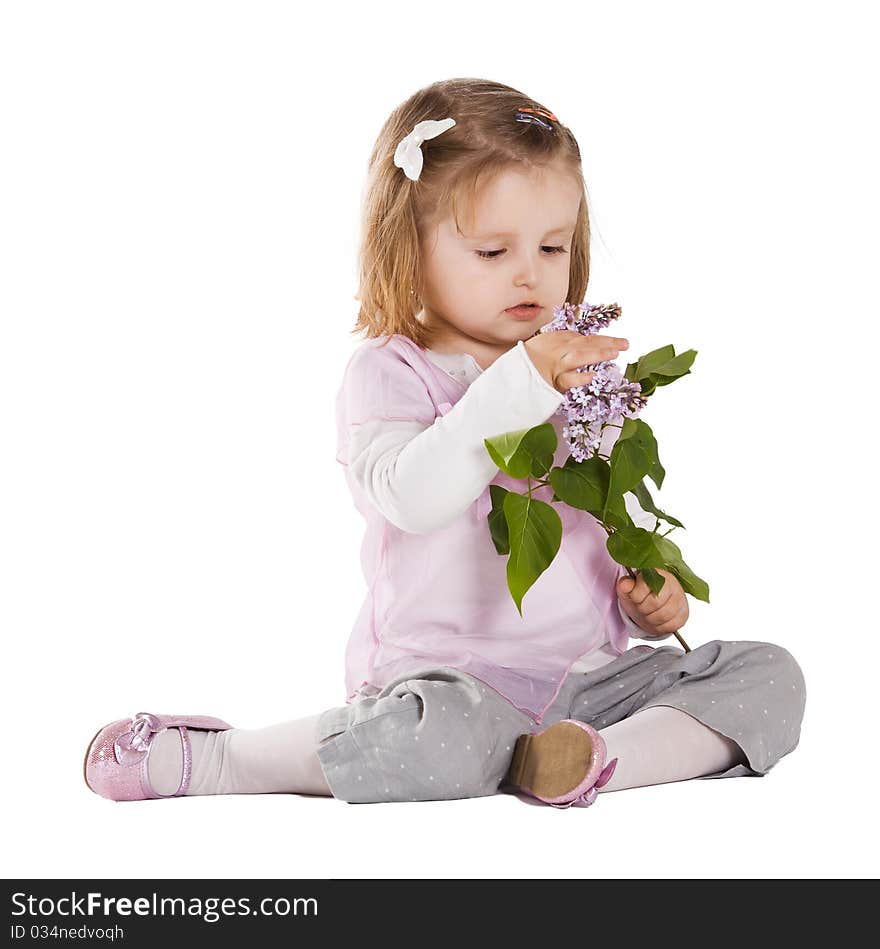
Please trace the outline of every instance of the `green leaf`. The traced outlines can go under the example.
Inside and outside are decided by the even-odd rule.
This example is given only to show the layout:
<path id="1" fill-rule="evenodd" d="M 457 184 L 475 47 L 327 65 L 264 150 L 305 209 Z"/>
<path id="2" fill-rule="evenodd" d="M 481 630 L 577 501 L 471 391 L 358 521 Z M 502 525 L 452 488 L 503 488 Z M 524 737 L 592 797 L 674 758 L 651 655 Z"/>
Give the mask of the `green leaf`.
<path id="1" fill-rule="evenodd" d="M 625 376 L 629 381 L 640 381 L 654 376 L 665 378 L 668 382 L 687 374 L 695 359 L 698 351 L 692 349 L 676 355 L 673 346 L 669 344 L 652 351 L 640 357 L 636 364 L 628 364 Z"/>
<path id="2" fill-rule="evenodd" d="M 657 443 L 649 426 L 641 419 L 625 418 L 620 433 L 610 453 L 610 476 L 605 505 L 600 518 L 607 526 L 616 527 L 624 526 L 630 522 L 628 514 L 621 523 L 621 516 L 625 510 L 624 494 L 628 491 L 633 491 L 647 473 L 660 488 L 665 472 L 659 461 Z"/>
<path id="3" fill-rule="evenodd" d="M 638 573 L 643 577 L 651 592 L 656 595 L 661 591 L 666 581 L 666 577 L 661 574 L 656 570 L 650 567 L 646 567 Z"/>
<path id="4" fill-rule="evenodd" d="M 530 463 L 518 460 L 514 462 L 514 457 L 523 439 L 529 430 L 525 429 L 505 433 L 484 439 L 484 443 L 490 456 L 495 464 L 503 471 L 512 477 L 520 479 L 528 477 L 531 469 Z"/>
<path id="5" fill-rule="evenodd" d="M 639 570 L 650 567 L 665 567 L 664 558 L 656 542 L 660 535 L 635 526 L 629 526 L 614 531 L 605 542 L 611 557 L 618 563 Z"/>
<path id="6" fill-rule="evenodd" d="M 697 576 L 683 560 L 680 549 L 669 539 L 660 535 L 655 535 L 657 547 L 666 562 L 663 566 L 676 576 L 685 592 L 704 602 L 709 602 L 709 586 L 704 580 Z"/>
<path id="7" fill-rule="evenodd" d="M 594 456 L 582 462 L 568 463 L 573 456 L 569 456 L 564 466 L 552 468 L 549 477 L 550 483 L 560 500 L 572 507 L 593 513 L 597 516 L 601 513 L 605 505 L 610 475 L 608 463 L 604 459 Z"/>
<path id="8" fill-rule="evenodd" d="M 533 456 L 531 476 L 535 478 L 543 478 L 553 465 L 554 459 L 555 445 L 554 451 L 545 453 L 535 453 Z"/>
<path id="9" fill-rule="evenodd" d="M 610 495 L 606 500 L 606 505 L 600 516 L 596 515 L 599 520 L 607 527 L 617 530 L 629 527 L 634 526 L 632 520 L 627 511 L 623 495 Z"/>
<path id="10" fill-rule="evenodd" d="M 690 374 L 689 370 L 698 352 L 692 349 L 675 355 L 673 345 L 667 345 L 642 356 L 637 362 L 628 364 L 623 376 L 630 382 L 639 382 L 642 396 L 646 398 L 652 395 L 657 387 L 667 385 L 681 377 Z"/>
<path id="11" fill-rule="evenodd" d="M 562 521 L 550 504 L 512 492 L 508 492 L 503 501 L 503 507 L 508 526 L 510 545 L 510 555 L 507 567 L 507 579 L 509 588 L 520 615 L 522 615 L 521 603 L 525 594 L 552 562 L 560 547 L 562 535 Z"/>
<path id="12" fill-rule="evenodd" d="M 489 484 L 492 508 L 487 517 L 491 537 L 497 552 L 501 555 L 508 554 L 510 550 L 509 543 L 508 527 L 503 508 L 504 498 L 508 494 L 508 490 L 499 485 Z"/>
<path id="13" fill-rule="evenodd" d="M 638 430 L 636 437 L 640 439 L 643 448 L 652 460 L 652 466 L 647 475 L 653 480 L 658 489 L 662 488 L 662 484 L 665 477 L 665 470 L 660 462 L 657 442 L 652 430 L 648 424 L 639 418 L 635 420 Z"/>
<path id="14" fill-rule="evenodd" d="M 688 371 L 677 376 L 668 377 L 658 374 L 652 374 L 649 379 L 657 386 L 664 386 L 673 382 L 677 379 L 690 374 Z"/>
<path id="15" fill-rule="evenodd" d="M 632 491 L 639 503 L 640 507 L 646 512 L 654 515 L 677 527 L 684 528 L 683 524 L 673 517 L 665 513 L 656 507 L 650 494 L 643 480 Z"/>
<path id="16" fill-rule="evenodd" d="M 697 350 L 689 349 L 658 365 L 652 365 L 650 370 L 651 374 L 669 378 L 671 380 L 682 376 L 688 374 L 697 354 Z"/>
<path id="17" fill-rule="evenodd" d="M 656 380 L 658 377 L 652 376 L 645 379 L 639 380 L 642 397 L 647 398 L 653 394 L 656 388 Z M 637 380 L 629 380 L 633 382 Z"/>
<path id="18" fill-rule="evenodd" d="M 638 527 L 631 527 L 615 531 L 606 542 L 607 549 L 616 562 L 640 571 L 654 595 L 659 592 L 666 580 L 655 569 L 662 568 L 676 577 L 685 592 L 704 602 L 709 602 L 709 588 L 707 583 L 696 575 L 683 560 L 679 548 L 665 536 Z"/>
<path id="19" fill-rule="evenodd" d="M 654 462 L 650 447 L 643 430 L 637 425 L 641 420 L 625 418 L 620 433 L 610 453 L 610 476 L 606 503 L 613 496 L 622 497 L 628 491 L 632 490 L 653 467 Z"/>
<path id="20" fill-rule="evenodd" d="M 548 422 L 529 429 L 510 432 L 484 439 L 484 443 L 493 462 L 503 471 L 514 479 L 525 479 L 531 476 L 542 477 L 551 467 L 558 443 L 556 432 L 552 424 Z"/>
<path id="21" fill-rule="evenodd" d="M 620 528 L 632 525 L 632 521 L 627 512 L 623 496 L 608 496 L 608 488 L 610 477 L 610 468 L 608 462 L 598 456 L 594 456 L 582 462 L 570 463 L 571 455 L 564 466 L 551 469 L 549 480 L 554 489 L 554 500 L 559 500 L 571 507 L 587 511 L 599 521 L 611 528 Z"/>

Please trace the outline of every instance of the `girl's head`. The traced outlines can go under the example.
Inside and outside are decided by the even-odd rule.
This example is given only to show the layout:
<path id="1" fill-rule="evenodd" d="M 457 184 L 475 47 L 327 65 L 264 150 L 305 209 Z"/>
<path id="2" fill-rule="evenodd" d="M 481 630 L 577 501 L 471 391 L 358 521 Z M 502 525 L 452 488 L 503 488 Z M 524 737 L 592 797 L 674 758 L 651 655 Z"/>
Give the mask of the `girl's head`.
<path id="1" fill-rule="evenodd" d="M 589 274 L 589 223 L 579 147 L 572 133 L 558 121 L 545 117 L 550 110 L 509 86 L 485 80 L 464 78 L 437 82 L 419 91 L 395 109 L 382 128 L 371 155 L 363 211 L 360 253 L 360 311 L 354 332 L 365 330 L 368 337 L 403 334 L 422 346 L 469 340 L 484 351 L 499 354 L 552 319 L 552 306 L 584 300 Z M 397 146 L 421 120 L 454 118 L 455 125 L 421 144 L 424 165 L 417 180 L 412 180 L 393 162 Z M 505 310 L 529 299 L 541 305 L 531 320 L 516 320 Z M 540 123 L 517 120 L 523 109 L 539 110 Z"/>

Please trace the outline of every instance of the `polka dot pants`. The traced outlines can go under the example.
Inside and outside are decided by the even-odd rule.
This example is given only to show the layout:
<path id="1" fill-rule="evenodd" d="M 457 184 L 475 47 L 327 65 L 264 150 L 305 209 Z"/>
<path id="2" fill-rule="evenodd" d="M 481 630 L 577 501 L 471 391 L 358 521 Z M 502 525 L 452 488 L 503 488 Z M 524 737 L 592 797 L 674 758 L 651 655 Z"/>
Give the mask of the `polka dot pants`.
<path id="1" fill-rule="evenodd" d="M 318 757 L 333 796 L 351 803 L 440 800 L 488 796 L 501 790 L 517 738 L 565 718 L 579 719 L 600 730 L 653 705 L 675 706 L 739 744 L 748 763 L 704 778 L 762 776 L 798 744 L 806 694 L 802 671 L 786 649 L 765 642 L 715 640 L 686 653 L 678 647 L 638 645 L 593 672 L 569 674 L 539 723 L 483 682 L 450 667 L 426 667 L 389 683 L 374 695 L 362 697 L 348 705 L 327 710 L 317 721 Z"/>

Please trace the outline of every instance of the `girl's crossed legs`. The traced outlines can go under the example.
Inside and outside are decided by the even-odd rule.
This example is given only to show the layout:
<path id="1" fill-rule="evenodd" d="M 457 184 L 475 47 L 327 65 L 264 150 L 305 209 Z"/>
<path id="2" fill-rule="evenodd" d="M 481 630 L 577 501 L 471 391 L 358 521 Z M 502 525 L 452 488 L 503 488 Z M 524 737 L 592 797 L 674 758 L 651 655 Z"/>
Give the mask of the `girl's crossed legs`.
<path id="1" fill-rule="evenodd" d="M 636 646 L 596 671 L 568 676 L 540 725 L 478 679 L 448 667 L 429 667 L 390 683 L 376 694 L 314 716 L 259 729 L 190 733 L 193 750 L 193 778 L 188 794 L 279 792 L 328 795 L 353 803 L 454 799 L 484 796 L 502 791 L 517 737 L 567 718 L 582 720 L 600 731 L 607 747 L 607 760 L 618 757 L 617 769 L 602 792 L 700 777 L 762 776 L 798 744 L 805 699 L 805 685 L 799 665 L 785 649 L 768 643 L 713 641 L 686 653 L 675 647 Z M 159 793 L 171 793 L 179 783 L 182 757 L 176 728 L 156 737 L 150 758 L 150 778 Z"/>

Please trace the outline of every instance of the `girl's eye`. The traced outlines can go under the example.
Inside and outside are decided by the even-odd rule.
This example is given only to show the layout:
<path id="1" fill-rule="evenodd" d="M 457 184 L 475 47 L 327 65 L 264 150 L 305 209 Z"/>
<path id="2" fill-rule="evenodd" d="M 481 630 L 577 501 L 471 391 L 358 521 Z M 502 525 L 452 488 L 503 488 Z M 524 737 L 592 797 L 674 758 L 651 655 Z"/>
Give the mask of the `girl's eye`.
<path id="1" fill-rule="evenodd" d="M 501 250 L 493 251 L 480 251 L 476 251 L 477 255 L 484 259 L 494 259 L 505 251 Z M 561 254 L 567 253 L 566 247 L 558 246 L 554 247 L 548 246 L 544 246 L 542 249 L 548 252 L 548 255 Z"/>

